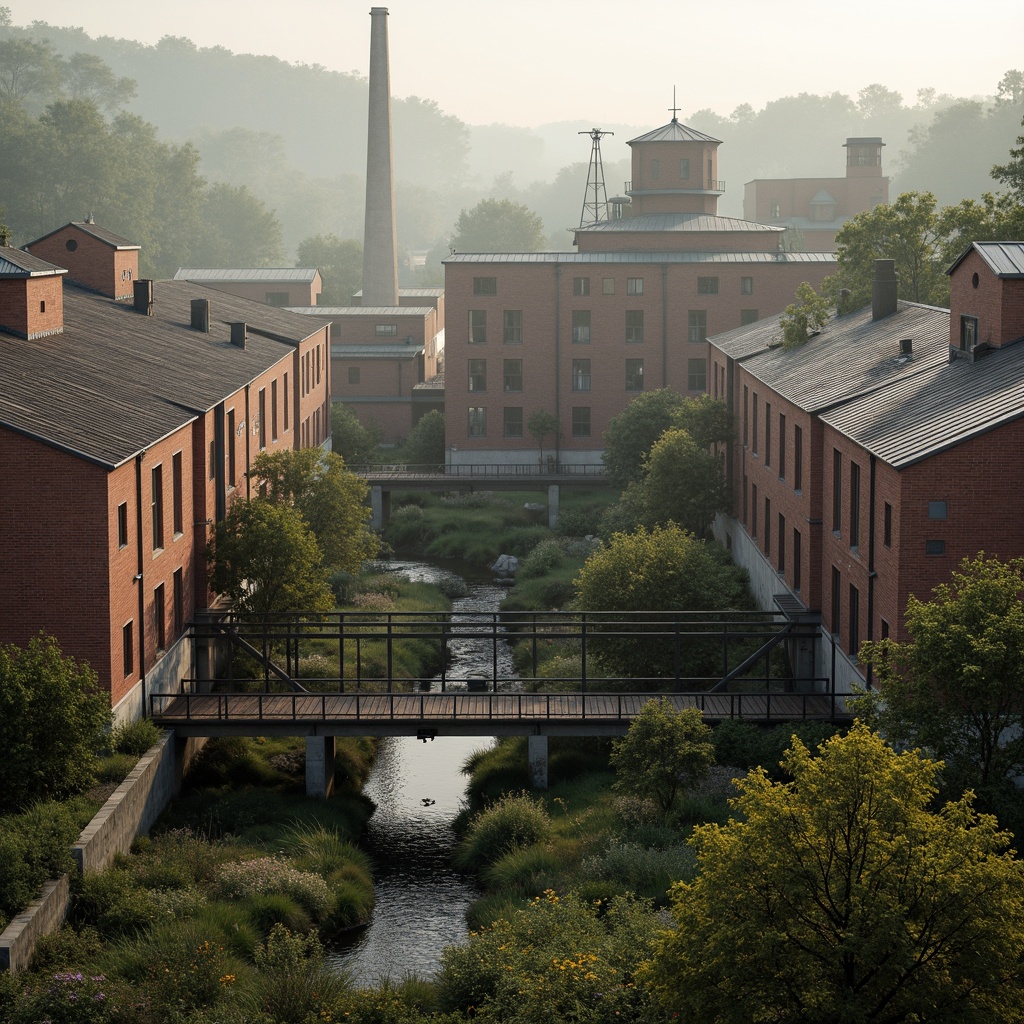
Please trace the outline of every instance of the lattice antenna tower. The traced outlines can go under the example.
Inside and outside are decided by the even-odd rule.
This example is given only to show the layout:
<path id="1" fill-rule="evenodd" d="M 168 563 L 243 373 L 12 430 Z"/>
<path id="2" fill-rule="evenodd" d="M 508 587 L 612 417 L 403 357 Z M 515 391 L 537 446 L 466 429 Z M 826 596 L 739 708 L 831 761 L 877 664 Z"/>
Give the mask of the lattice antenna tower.
<path id="1" fill-rule="evenodd" d="M 590 135 L 592 146 L 587 185 L 581 214 L 580 227 L 585 227 L 609 220 L 607 197 L 601 153 L 601 139 L 606 135 L 611 135 L 615 133 L 594 128 L 587 132 L 578 133 Z"/>

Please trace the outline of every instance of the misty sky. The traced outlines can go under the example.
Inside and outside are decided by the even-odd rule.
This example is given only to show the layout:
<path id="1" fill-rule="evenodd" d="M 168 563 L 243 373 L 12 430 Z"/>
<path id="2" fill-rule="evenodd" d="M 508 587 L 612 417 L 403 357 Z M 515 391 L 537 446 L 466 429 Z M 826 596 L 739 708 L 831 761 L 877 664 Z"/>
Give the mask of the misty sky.
<path id="1" fill-rule="evenodd" d="M 822 0 L 645 0 L 632 3 L 592 0 L 390 0 L 389 30 L 393 95 L 430 98 L 468 124 L 502 123 L 529 126 L 564 120 L 656 126 L 669 120 L 674 85 L 681 117 L 707 106 L 724 116 L 745 101 L 759 109 L 770 100 L 802 92 L 855 94 L 875 81 L 900 92 L 912 104 L 920 87 L 960 96 L 991 95 L 1006 69 L 1024 70 L 1024 2 L 1020 0 L 908 0 L 833 2 Z M 154 43 L 163 35 L 187 36 L 200 46 L 223 46 L 232 51 L 267 54 L 341 71 L 367 72 L 371 3 L 361 0 L 179 0 L 140 5 L 111 0 L 0 0 L 20 26 L 35 20 L 84 28 L 91 35 L 110 35 Z"/>

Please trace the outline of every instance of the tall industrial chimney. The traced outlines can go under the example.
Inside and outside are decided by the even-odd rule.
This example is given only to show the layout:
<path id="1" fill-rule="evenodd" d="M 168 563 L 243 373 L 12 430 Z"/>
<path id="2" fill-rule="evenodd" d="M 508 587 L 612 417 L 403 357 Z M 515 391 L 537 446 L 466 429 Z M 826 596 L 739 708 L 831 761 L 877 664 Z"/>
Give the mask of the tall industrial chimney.
<path id="1" fill-rule="evenodd" d="M 370 9 L 371 29 L 369 77 L 369 105 L 362 299 L 363 306 L 398 306 L 398 283 L 395 209 L 394 205 L 390 83 L 387 26 L 388 8 L 374 7 Z"/>

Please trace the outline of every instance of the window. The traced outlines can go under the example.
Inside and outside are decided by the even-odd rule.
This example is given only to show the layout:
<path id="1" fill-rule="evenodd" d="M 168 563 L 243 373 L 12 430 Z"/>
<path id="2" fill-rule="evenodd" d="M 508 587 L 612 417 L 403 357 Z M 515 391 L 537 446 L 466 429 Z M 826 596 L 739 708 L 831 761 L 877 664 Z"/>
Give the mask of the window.
<path id="1" fill-rule="evenodd" d="M 572 313 L 572 342 L 578 344 L 589 344 L 591 339 L 591 310 L 574 310 Z"/>
<path id="2" fill-rule="evenodd" d="M 503 411 L 503 433 L 505 437 L 512 438 L 519 438 L 523 437 L 523 411 L 522 407 L 506 407 Z"/>
<path id="3" fill-rule="evenodd" d="M 227 466 L 227 485 L 229 489 L 234 489 L 236 482 L 236 457 L 235 453 L 236 433 L 235 412 L 233 409 L 228 411 L 227 418 L 226 456 Z"/>
<path id="4" fill-rule="evenodd" d="M 266 392 L 265 388 L 260 388 L 258 392 L 258 412 L 259 424 L 258 428 L 259 448 L 262 450 L 266 448 Z"/>
<path id="5" fill-rule="evenodd" d="M 859 615 L 859 590 L 851 584 L 849 588 L 849 640 L 848 653 L 853 656 L 857 656 L 860 643 L 859 634 L 860 630 Z"/>
<path id="6" fill-rule="evenodd" d="M 759 432 L 758 395 L 755 393 L 752 400 L 752 452 L 755 457 L 758 453 Z"/>
<path id="7" fill-rule="evenodd" d="M 286 291 L 277 291 L 275 292 L 265 292 L 265 300 L 266 304 L 277 307 L 285 307 L 289 305 L 289 293 Z"/>
<path id="8" fill-rule="evenodd" d="M 468 412 L 468 432 L 470 437 L 481 437 L 486 436 L 486 409 L 483 407 L 469 407 Z"/>
<path id="9" fill-rule="evenodd" d="M 744 473 L 743 477 L 742 490 L 742 520 L 745 526 L 748 521 L 748 478 Z"/>
<path id="10" fill-rule="evenodd" d="M 778 517 L 777 545 L 778 547 L 778 569 L 780 573 L 785 574 L 786 564 L 786 521 L 784 515 L 779 512 Z"/>
<path id="11" fill-rule="evenodd" d="M 714 184 L 713 173 L 713 163 L 712 158 L 709 157 L 707 161 L 707 173 L 708 187 L 712 188 Z"/>
<path id="12" fill-rule="evenodd" d="M 742 309 L 740 312 L 740 325 L 743 326 L 753 324 L 759 320 L 758 310 L 754 309 Z"/>
<path id="13" fill-rule="evenodd" d="M 183 571 L 180 567 L 174 572 L 172 586 L 173 612 L 173 629 L 176 637 L 182 633 L 184 624 L 184 604 Z"/>
<path id="14" fill-rule="evenodd" d="M 779 478 L 784 481 L 786 473 L 786 447 L 787 443 L 786 434 L 786 415 L 779 413 L 779 434 L 778 441 L 779 447 L 778 462 Z"/>
<path id="15" fill-rule="evenodd" d="M 948 515 L 948 506 L 946 501 L 928 501 L 928 518 L 934 520 L 945 520 Z"/>
<path id="16" fill-rule="evenodd" d="M 628 343 L 639 343 L 644 341 L 644 315 L 642 310 L 625 310 L 625 341 Z"/>
<path id="17" fill-rule="evenodd" d="M 505 310 L 503 313 L 503 342 L 506 344 L 522 344 L 522 310 Z"/>
<path id="18" fill-rule="evenodd" d="M 316 372 L 315 381 L 318 386 L 321 382 L 321 357 L 323 349 L 318 345 L 316 348 Z"/>
<path id="19" fill-rule="evenodd" d="M 591 387 L 591 363 L 590 359 L 572 359 L 572 390 L 578 392 L 583 392 L 590 391 Z"/>
<path id="20" fill-rule="evenodd" d="M 832 581 L 831 596 L 831 613 L 830 630 L 833 635 L 838 635 L 840 631 L 841 603 L 841 574 L 839 570 L 833 566 L 831 572 Z"/>
<path id="21" fill-rule="evenodd" d="M 643 279 L 638 277 L 627 278 L 627 295 L 643 295 Z"/>
<path id="22" fill-rule="evenodd" d="M 740 291 L 741 295 L 749 295 L 753 294 L 753 276 L 743 276 L 740 280 Z"/>
<path id="23" fill-rule="evenodd" d="M 286 371 L 283 378 L 283 428 L 286 433 L 290 430 L 290 401 L 289 376 Z"/>
<path id="24" fill-rule="evenodd" d="M 699 276 L 697 279 L 697 294 L 718 294 L 718 288 L 719 280 L 717 276 Z"/>
<path id="25" fill-rule="evenodd" d="M 497 294 L 497 281 L 496 277 L 473 277 L 473 295 L 483 295 L 492 296 Z"/>
<path id="26" fill-rule="evenodd" d="M 134 665 L 133 621 L 130 621 L 122 627 L 123 666 L 124 676 L 126 677 L 133 673 Z"/>
<path id="27" fill-rule="evenodd" d="M 182 452 L 177 452 L 172 457 L 172 501 L 173 531 L 176 536 L 183 534 L 183 486 L 182 463 Z"/>
<path id="28" fill-rule="evenodd" d="M 691 343 L 703 343 L 707 337 L 707 319 L 705 310 L 690 310 L 688 316 L 688 341 Z"/>
<path id="29" fill-rule="evenodd" d="M 486 310 L 469 310 L 469 344 L 486 343 Z"/>
<path id="30" fill-rule="evenodd" d="M 745 448 L 748 444 L 748 386 L 744 384 L 743 391 L 742 443 Z"/>
<path id="31" fill-rule="evenodd" d="M 660 178 L 660 160 L 655 158 L 651 162 L 651 176 L 654 181 Z"/>
<path id="32" fill-rule="evenodd" d="M 772 445 L 772 408 L 770 403 L 766 402 L 764 419 L 765 424 L 764 461 L 765 467 L 770 467 L 771 463 Z"/>
<path id="33" fill-rule="evenodd" d="M 157 650 L 166 650 L 165 612 L 165 588 L 163 582 L 154 589 L 154 598 L 153 607 L 156 645 Z"/>
<path id="34" fill-rule="evenodd" d="M 841 524 L 842 458 L 840 452 L 834 448 L 833 455 L 833 498 L 832 529 L 837 535 L 841 529 Z"/>
<path id="35" fill-rule="evenodd" d="M 505 392 L 522 392 L 522 359 L 505 359 L 503 366 L 503 388 Z"/>
<path id="36" fill-rule="evenodd" d="M 802 428 L 798 425 L 794 425 L 794 489 L 798 492 L 802 492 L 802 471 L 803 457 Z"/>
<path id="37" fill-rule="evenodd" d="M 680 180 L 688 180 L 690 177 L 690 163 L 689 158 L 681 158 L 679 164 L 679 174 Z"/>
<path id="38" fill-rule="evenodd" d="M 892 540 L 892 507 L 890 503 L 884 502 L 884 524 L 883 531 L 884 545 L 891 548 Z"/>
<path id="39" fill-rule="evenodd" d="M 688 358 L 688 389 L 692 391 L 702 391 L 706 390 L 706 359 L 702 358 Z"/>
<path id="40" fill-rule="evenodd" d="M 766 556 L 770 556 L 771 552 L 771 500 L 766 496 L 764 503 L 764 552 Z"/>
<path id="41" fill-rule="evenodd" d="M 625 391 L 642 391 L 644 386 L 644 380 L 643 376 L 644 366 L 644 359 L 625 359 Z"/>
<path id="42" fill-rule="evenodd" d="M 978 333 L 978 321 L 977 317 L 966 315 L 960 315 L 960 350 L 967 352 L 973 350 L 976 344 Z"/>
<path id="43" fill-rule="evenodd" d="M 945 554 L 945 544 L 944 540 L 926 540 L 926 555 L 933 556 Z"/>
<path id="44" fill-rule="evenodd" d="M 127 547 L 128 543 L 128 512 L 127 503 L 119 503 L 117 511 L 118 547 L 123 548 Z"/>
<path id="45" fill-rule="evenodd" d="M 851 548 L 859 548 L 860 479 L 860 466 L 851 461 L 850 468 L 850 544 Z"/>
<path id="46" fill-rule="evenodd" d="M 271 382 L 271 438 L 275 443 L 278 439 L 278 383 L 276 379 Z"/>
<path id="47" fill-rule="evenodd" d="M 214 481 L 216 478 L 216 467 L 215 463 L 216 455 L 216 444 L 214 440 L 211 440 L 209 445 L 208 466 L 208 472 L 209 480 Z"/>
<path id="48" fill-rule="evenodd" d="M 574 277 L 573 282 L 573 296 L 590 296 L 590 281 L 589 277 Z"/>
<path id="49" fill-rule="evenodd" d="M 486 359 L 468 359 L 468 368 L 469 392 L 482 392 L 486 391 Z"/>
<path id="50" fill-rule="evenodd" d="M 751 532 L 751 536 L 757 538 L 758 520 L 758 490 L 755 483 L 751 489 L 751 513 L 752 517 Z"/>
<path id="51" fill-rule="evenodd" d="M 611 295 L 615 293 L 615 283 L 614 278 L 607 277 L 602 280 L 602 292 L 606 295 Z"/>
<path id="52" fill-rule="evenodd" d="M 162 483 L 162 465 L 158 465 L 151 471 L 151 504 L 152 526 L 152 544 L 154 551 L 162 549 L 164 545 L 163 504 Z"/>
<path id="53" fill-rule="evenodd" d="M 771 204 L 771 210 L 770 214 L 771 218 L 776 219 L 780 218 L 780 203 L 777 201 L 773 201 Z"/>
<path id="54" fill-rule="evenodd" d="M 890 635 L 890 627 L 888 621 L 884 619 L 881 619 L 881 639 L 888 639 Z"/>
<path id="55" fill-rule="evenodd" d="M 360 367 L 354 366 L 350 366 L 348 369 L 348 381 L 349 385 L 359 385 L 360 381 Z"/>
<path id="56" fill-rule="evenodd" d="M 590 407 L 572 407 L 572 437 L 589 437 L 591 434 L 591 411 Z"/>
<path id="57" fill-rule="evenodd" d="M 802 559 L 801 544 L 802 540 L 800 531 L 794 528 L 793 533 L 793 585 L 795 590 L 800 591 L 802 583 Z"/>

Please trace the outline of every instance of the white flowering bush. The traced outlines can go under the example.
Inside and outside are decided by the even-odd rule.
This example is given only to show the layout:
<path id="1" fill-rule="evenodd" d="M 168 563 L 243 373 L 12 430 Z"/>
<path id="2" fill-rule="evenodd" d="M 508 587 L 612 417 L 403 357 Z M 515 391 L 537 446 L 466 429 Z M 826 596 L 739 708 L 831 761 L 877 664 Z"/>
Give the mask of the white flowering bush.
<path id="1" fill-rule="evenodd" d="M 251 860 L 230 862 L 221 866 L 217 882 L 218 894 L 225 899 L 241 899 L 258 894 L 285 894 L 303 906 L 316 920 L 323 920 L 330 911 L 331 901 L 329 889 L 325 880 L 317 874 L 297 870 L 278 857 L 264 857 Z"/>

